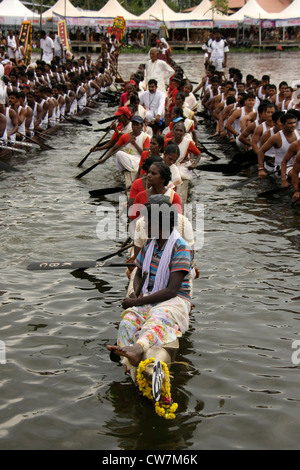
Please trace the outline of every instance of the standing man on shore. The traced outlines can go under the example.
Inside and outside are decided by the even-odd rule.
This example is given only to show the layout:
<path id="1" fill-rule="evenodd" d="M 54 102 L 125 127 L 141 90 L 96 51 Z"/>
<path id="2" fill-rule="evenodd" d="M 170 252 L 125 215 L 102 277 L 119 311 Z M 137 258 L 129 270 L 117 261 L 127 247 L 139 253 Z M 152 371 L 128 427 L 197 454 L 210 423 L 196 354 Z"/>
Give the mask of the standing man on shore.
<path id="1" fill-rule="evenodd" d="M 16 38 L 12 30 L 10 30 L 8 36 L 7 35 L 7 40 L 8 56 L 10 60 L 16 60 L 16 58 L 15 54 L 17 50 L 17 45 Z"/>
<path id="2" fill-rule="evenodd" d="M 171 77 L 174 73 L 174 69 L 169 65 L 165 61 L 158 59 L 158 52 L 157 48 L 152 48 L 150 51 L 150 60 L 147 61 L 146 66 L 146 79 L 148 84 L 150 79 L 155 79 L 158 84 L 158 91 L 162 91 L 166 94 L 166 85 L 169 81 Z"/>
<path id="3" fill-rule="evenodd" d="M 41 60 L 49 64 L 51 64 L 51 62 L 54 58 L 55 51 L 54 46 L 54 44 L 52 40 L 49 36 L 47 36 L 45 31 L 42 31 L 41 34 L 40 44 L 41 52 Z"/>
<path id="4" fill-rule="evenodd" d="M 218 30 L 214 30 L 214 40 L 210 42 L 207 49 L 208 53 L 208 61 L 211 65 L 215 66 L 215 73 L 219 75 L 221 79 L 224 72 L 224 69 L 227 65 L 227 59 L 229 50 L 228 45 L 226 40 L 222 38 L 221 34 Z"/>

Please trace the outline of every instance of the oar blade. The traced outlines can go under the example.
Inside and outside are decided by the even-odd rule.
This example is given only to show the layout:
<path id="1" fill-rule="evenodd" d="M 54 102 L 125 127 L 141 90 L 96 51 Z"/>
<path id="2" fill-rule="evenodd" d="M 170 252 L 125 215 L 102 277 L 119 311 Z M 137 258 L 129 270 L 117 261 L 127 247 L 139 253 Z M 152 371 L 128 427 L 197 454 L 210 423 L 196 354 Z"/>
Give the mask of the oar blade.
<path id="1" fill-rule="evenodd" d="M 126 189 L 122 186 L 118 186 L 120 187 L 108 188 L 104 188 L 96 190 L 89 191 L 90 196 L 93 197 L 99 197 L 111 194 L 113 194 L 124 191 Z"/>
<path id="2" fill-rule="evenodd" d="M 78 175 L 77 174 L 76 179 L 80 179 L 91 171 L 96 167 L 97 167 L 99 163 L 98 162 L 96 163 Z"/>
<path id="3" fill-rule="evenodd" d="M 2 170 L 6 172 L 19 172 L 19 170 L 11 165 L 4 162 L 0 161 L 0 170 Z"/>
<path id="4" fill-rule="evenodd" d="M 86 261 L 69 261 L 61 262 L 57 261 L 47 262 L 32 262 L 27 266 L 27 270 L 32 271 L 38 271 L 65 270 L 71 270 L 71 271 L 80 269 L 82 270 L 90 268 L 116 267 L 124 267 L 124 268 L 137 266 L 133 263 L 112 263 L 108 261 L 92 261 L 88 260 Z"/>
<path id="5" fill-rule="evenodd" d="M 71 270 L 81 269 L 85 269 L 93 267 L 96 267 L 97 261 L 82 261 L 62 262 L 58 262 L 52 261 L 54 262 L 41 262 L 43 263 L 35 262 L 31 263 L 27 266 L 27 270 L 33 271 L 37 270 L 38 271 L 45 271 L 62 269 Z"/>

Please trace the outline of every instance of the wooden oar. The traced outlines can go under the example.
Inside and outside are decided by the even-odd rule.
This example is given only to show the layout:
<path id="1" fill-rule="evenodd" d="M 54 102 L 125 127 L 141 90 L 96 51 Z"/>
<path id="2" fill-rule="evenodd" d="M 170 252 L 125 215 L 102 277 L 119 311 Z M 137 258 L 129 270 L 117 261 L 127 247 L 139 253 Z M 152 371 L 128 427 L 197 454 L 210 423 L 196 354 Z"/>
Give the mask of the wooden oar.
<path id="1" fill-rule="evenodd" d="M 10 145 L 0 145 L 0 152 L 3 149 L 11 150 L 12 151 L 18 153 L 26 154 L 26 151 L 23 149 L 19 149 L 14 147 L 14 144 Z M 1 153 L 0 155 L 1 157 Z"/>
<path id="2" fill-rule="evenodd" d="M 284 188 L 280 187 L 277 187 L 272 189 L 258 194 L 258 197 L 266 197 L 283 192 L 287 192 L 286 191 L 291 188 L 289 187 Z"/>
<path id="3" fill-rule="evenodd" d="M 233 184 L 228 186 L 222 186 L 216 189 L 219 191 L 222 191 L 230 189 L 236 189 L 255 181 L 257 181 L 259 178 L 258 174 L 249 178 L 239 182 Z M 267 176 L 269 176 L 278 172 L 279 171 L 275 170 L 273 171 L 268 173 Z"/>
<path id="4" fill-rule="evenodd" d="M 35 140 L 30 137 L 27 136 L 23 134 L 18 131 L 17 133 L 26 139 L 33 143 L 38 145 L 42 150 L 55 150 L 55 148 L 51 146 L 48 145 L 48 144 L 36 142 Z M 16 143 L 18 143 L 17 141 Z"/>
<path id="5" fill-rule="evenodd" d="M 244 168 L 237 164 L 223 163 L 225 164 L 208 164 L 198 165 L 196 168 L 197 170 L 221 173 L 237 173 L 241 172 Z"/>
<path id="6" fill-rule="evenodd" d="M 84 176 L 94 169 L 95 168 L 100 164 L 98 160 L 98 162 L 94 164 L 86 170 L 75 177 L 78 179 L 82 178 Z M 111 150 L 112 149 L 107 149 L 102 155 L 99 160 L 102 160 L 103 158 L 109 150 Z M 126 144 L 123 144 L 119 149 L 115 150 L 115 152 L 111 154 L 111 156 L 115 154 L 115 153 L 123 148 Z"/>
<path id="7" fill-rule="evenodd" d="M 87 126 L 92 127 L 92 124 L 85 118 L 80 118 L 76 116 L 72 115 L 68 115 L 70 116 L 65 116 L 62 118 L 66 120 L 64 121 L 72 122 L 78 124 L 84 125 Z"/>
<path id="8" fill-rule="evenodd" d="M 100 124 L 106 124 L 104 123 L 110 122 L 116 120 L 116 116 L 111 116 L 113 117 L 106 118 L 102 120 L 98 121 L 97 120 L 98 124 L 102 125 Z"/>
<path id="9" fill-rule="evenodd" d="M 94 132 L 106 132 L 112 129 L 111 128 L 110 126 L 105 128 L 99 129 L 94 129 Z"/>
<path id="10" fill-rule="evenodd" d="M 123 191 L 125 191 L 126 188 L 122 186 L 117 186 L 119 187 L 108 188 L 104 188 L 96 190 L 89 191 L 90 196 L 93 197 L 100 197 L 106 195 L 117 193 Z"/>
<path id="11" fill-rule="evenodd" d="M 20 171 L 16 168 L 12 166 L 11 165 L 1 161 L 0 159 L 0 169 L 6 172 L 16 172 Z"/>
<path id="12" fill-rule="evenodd" d="M 5 142 L 8 147 L 11 145 L 20 145 L 24 147 L 33 148 L 39 148 L 39 145 L 36 143 L 30 143 L 21 141 L 17 141 L 13 143 L 9 140 L 5 139 L 0 139 L 1 142 Z"/>
<path id="13" fill-rule="evenodd" d="M 93 268 L 114 267 L 125 267 L 123 268 L 132 267 L 136 267 L 135 263 L 112 263 L 108 261 L 101 262 L 99 261 L 92 261 L 87 260 L 87 261 L 62 262 L 52 262 L 36 263 L 32 263 L 26 268 L 29 270 L 47 271 L 52 270 L 59 270 L 64 269 L 73 270 Z"/>
<path id="14" fill-rule="evenodd" d="M 121 248 L 116 252 L 110 254 L 93 261 L 74 261 L 60 262 L 62 261 L 56 262 L 34 262 L 28 265 L 27 270 L 42 270 L 67 269 L 73 270 L 78 269 L 86 269 L 90 267 L 102 267 L 111 265 L 109 264 L 105 264 L 106 261 L 115 256 L 129 249 L 133 246 L 133 242 L 131 244 Z M 122 263 L 117 264 L 123 266 L 129 266 Z"/>
<path id="15" fill-rule="evenodd" d="M 205 146 L 200 141 L 200 146 L 202 147 L 201 149 L 201 153 L 204 153 L 211 157 L 214 161 L 220 160 L 220 157 L 218 157 L 214 154 L 212 153 L 208 150 L 207 150 Z"/>
<path id="16" fill-rule="evenodd" d="M 101 138 L 93 148 L 99 146 L 100 144 L 108 134 L 112 128 L 114 124 L 115 123 L 112 123 L 107 131 Z M 77 166 L 80 167 L 83 165 L 83 164 L 92 153 L 93 153 L 91 148 L 90 150 L 86 156 L 81 160 Z M 115 117 L 114 120 L 115 121 L 116 121 Z"/>

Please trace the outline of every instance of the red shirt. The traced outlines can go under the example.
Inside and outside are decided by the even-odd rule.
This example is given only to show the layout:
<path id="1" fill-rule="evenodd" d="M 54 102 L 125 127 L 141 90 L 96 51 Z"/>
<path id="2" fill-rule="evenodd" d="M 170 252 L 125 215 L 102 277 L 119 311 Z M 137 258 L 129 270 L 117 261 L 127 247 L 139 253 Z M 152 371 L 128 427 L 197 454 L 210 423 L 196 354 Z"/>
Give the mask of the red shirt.
<path id="1" fill-rule="evenodd" d="M 125 133 L 127 134 L 123 134 L 119 139 L 116 144 L 120 147 L 127 144 L 129 142 L 130 138 L 130 137 L 129 133 Z M 143 148 L 145 152 L 145 149 L 149 149 L 150 143 L 150 138 L 151 137 L 147 136 L 143 144 Z"/>
<path id="2" fill-rule="evenodd" d="M 200 151 L 195 145 L 193 141 L 190 141 L 185 157 L 190 153 L 193 153 L 195 155 L 199 155 L 201 153 Z M 166 136 L 164 144 L 164 148 L 166 147 L 168 142 L 173 140 L 173 138 L 167 138 Z"/>
<path id="3" fill-rule="evenodd" d="M 144 206 L 147 203 L 148 199 L 146 191 L 145 190 L 140 192 L 139 192 L 135 198 L 134 203 L 131 207 L 129 213 L 129 217 L 133 220 L 139 217 L 141 208 L 140 206 Z M 172 193 L 173 197 L 171 202 L 175 205 L 179 213 L 182 213 L 182 206 L 181 201 L 179 196 L 176 192 L 172 190 Z M 136 207 L 133 206 L 137 205 Z"/>
<path id="4" fill-rule="evenodd" d="M 141 155 L 140 162 L 139 161 L 140 174 L 143 175 L 147 173 L 142 169 L 142 166 L 144 162 L 149 156 L 149 151 L 143 151 Z"/>
<path id="5" fill-rule="evenodd" d="M 145 186 L 144 188 L 143 180 L 140 178 L 139 178 L 135 180 L 132 185 L 130 191 L 129 199 L 135 199 L 139 192 L 144 191 L 145 191 Z"/>

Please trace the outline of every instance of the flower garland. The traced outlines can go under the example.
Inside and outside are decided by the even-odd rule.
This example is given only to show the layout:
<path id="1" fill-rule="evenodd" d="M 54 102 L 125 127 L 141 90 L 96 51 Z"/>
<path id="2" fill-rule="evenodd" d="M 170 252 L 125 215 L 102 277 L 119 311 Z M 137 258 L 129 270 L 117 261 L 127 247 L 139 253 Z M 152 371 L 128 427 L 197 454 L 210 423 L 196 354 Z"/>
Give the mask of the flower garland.
<path id="1" fill-rule="evenodd" d="M 175 412 L 178 408 L 178 404 L 172 401 L 171 394 L 170 381 L 169 374 L 169 370 L 167 366 L 164 362 L 161 362 L 162 367 L 164 375 L 161 392 L 161 397 L 159 401 L 155 403 L 155 410 L 158 415 L 167 419 L 175 419 Z M 144 361 L 140 362 L 137 372 L 136 380 L 138 385 L 139 389 L 145 397 L 152 401 L 153 401 L 152 388 L 144 375 L 144 372 L 148 364 L 156 362 L 153 357 Z"/>

